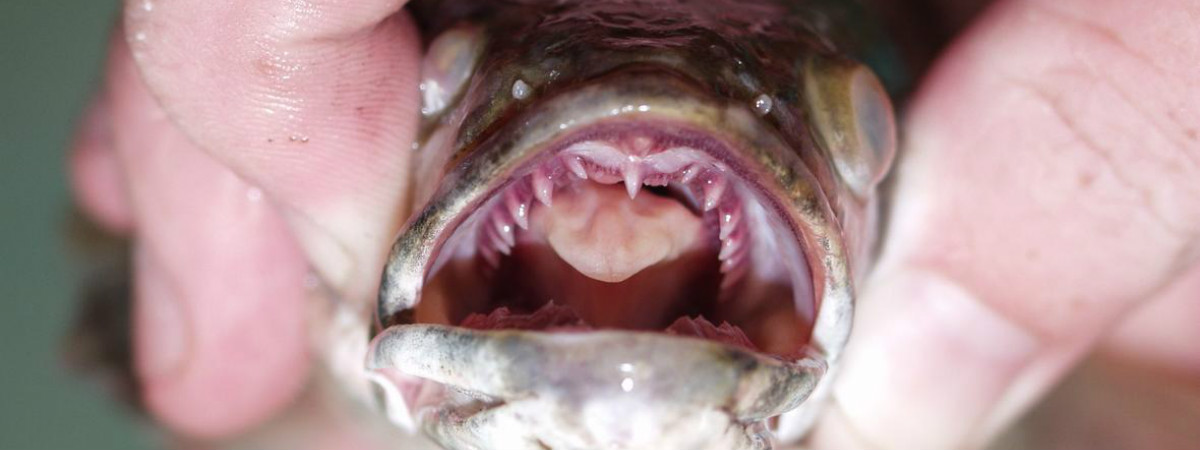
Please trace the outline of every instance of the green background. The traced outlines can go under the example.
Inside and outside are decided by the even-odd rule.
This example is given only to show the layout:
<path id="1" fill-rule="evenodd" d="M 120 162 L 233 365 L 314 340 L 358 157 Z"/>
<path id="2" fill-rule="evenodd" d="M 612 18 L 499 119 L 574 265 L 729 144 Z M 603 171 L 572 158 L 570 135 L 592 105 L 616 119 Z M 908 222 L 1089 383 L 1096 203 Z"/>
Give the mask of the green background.
<path id="1" fill-rule="evenodd" d="M 64 339 L 75 310 L 77 285 L 82 266 L 68 245 L 67 231 L 71 209 L 65 168 L 65 154 L 77 116 L 99 84 L 105 42 L 118 14 L 118 0 L 0 0 L 0 202 L 0 370 L 0 448 L 102 449 L 151 447 L 150 427 L 107 396 L 99 383 L 68 372 L 61 354 Z"/>

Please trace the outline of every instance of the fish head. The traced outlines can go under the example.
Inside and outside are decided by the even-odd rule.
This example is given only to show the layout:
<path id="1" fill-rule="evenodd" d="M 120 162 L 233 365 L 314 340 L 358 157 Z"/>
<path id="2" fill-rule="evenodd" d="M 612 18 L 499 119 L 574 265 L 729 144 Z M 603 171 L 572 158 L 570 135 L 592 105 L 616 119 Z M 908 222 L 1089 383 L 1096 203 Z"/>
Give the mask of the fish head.
<path id="1" fill-rule="evenodd" d="M 868 269 L 876 224 L 876 188 L 894 156 L 895 134 L 889 95 L 873 72 L 852 57 L 863 42 L 838 23 L 854 16 L 837 2 L 630 1 L 432 2 L 415 6 L 429 42 L 424 70 L 421 138 L 414 149 L 413 217 L 396 240 L 384 272 L 376 310 L 377 331 L 368 350 L 367 365 L 390 420 L 406 428 L 420 430 L 447 448 L 559 449 L 768 448 L 800 438 L 812 419 L 851 330 L 855 281 Z"/>

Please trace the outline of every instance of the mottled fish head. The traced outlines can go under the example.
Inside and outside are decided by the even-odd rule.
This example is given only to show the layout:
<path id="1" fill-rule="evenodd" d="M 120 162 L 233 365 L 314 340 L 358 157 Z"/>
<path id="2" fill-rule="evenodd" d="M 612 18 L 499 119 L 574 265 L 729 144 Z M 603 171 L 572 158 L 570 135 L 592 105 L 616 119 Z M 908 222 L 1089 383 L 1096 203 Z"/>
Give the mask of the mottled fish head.
<path id="1" fill-rule="evenodd" d="M 810 423 L 851 329 L 855 280 L 868 268 L 875 227 L 875 189 L 894 157 L 892 105 L 876 75 L 856 60 L 870 44 L 859 30 L 861 13 L 841 1 L 565 1 L 431 2 L 414 6 L 428 45 L 423 71 L 423 125 L 414 152 L 413 217 L 396 240 L 382 280 L 377 309 L 378 327 L 366 362 L 390 420 L 454 449 L 764 449 L 796 441 Z"/>

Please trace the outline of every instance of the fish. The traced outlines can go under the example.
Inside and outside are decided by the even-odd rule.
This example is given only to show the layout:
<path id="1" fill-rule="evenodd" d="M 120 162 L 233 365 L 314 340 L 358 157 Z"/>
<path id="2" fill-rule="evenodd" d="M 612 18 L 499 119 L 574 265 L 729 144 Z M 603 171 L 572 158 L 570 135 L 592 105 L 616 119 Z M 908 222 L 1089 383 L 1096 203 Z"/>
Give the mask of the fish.
<path id="1" fill-rule="evenodd" d="M 425 38 L 420 136 L 413 147 L 411 219 L 399 234 L 384 268 L 365 365 L 383 413 L 395 426 L 427 437 L 446 449 L 769 449 L 800 443 L 820 409 L 852 328 L 855 288 L 869 271 L 880 226 L 880 188 L 896 154 L 895 121 L 887 68 L 876 63 L 885 44 L 861 4 L 829 0 L 613 0 L 499 0 L 482 2 L 419 1 L 410 6 Z"/>

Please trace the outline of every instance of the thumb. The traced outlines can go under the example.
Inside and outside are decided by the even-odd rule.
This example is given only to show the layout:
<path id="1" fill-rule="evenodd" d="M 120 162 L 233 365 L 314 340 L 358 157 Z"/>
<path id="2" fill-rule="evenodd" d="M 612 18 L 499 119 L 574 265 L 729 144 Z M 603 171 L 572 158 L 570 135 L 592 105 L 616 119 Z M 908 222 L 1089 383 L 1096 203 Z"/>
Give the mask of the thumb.
<path id="1" fill-rule="evenodd" d="M 1055 382 L 1117 319 L 1196 261 L 1200 226 L 1200 142 L 1196 141 L 1200 112 L 1188 106 L 1200 102 L 1200 76 L 1189 63 L 1200 56 L 1200 33 L 1186 18 L 1200 12 L 1194 2 L 1164 0 L 1153 2 L 1012 0 L 998 3 L 942 57 L 915 97 L 907 120 L 906 154 L 898 167 L 894 204 L 880 262 L 866 288 L 832 404 L 812 435 L 817 447 L 944 448 L 982 445 Z"/>
<path id="2" fill-rule="evenodd" d="M 403 0 L 368 2 L 261 0 L 191 0 L 159 2 L 129 0 L 125 9 L 125 33 L 146 84 L 176 124 L 198 145 L 251 184 L 263 190 L 283 214 L 315 268 L 331 286 L 350 299 L 364 299 L 375 291 L 382 261 L 399 223 L 418 106 L 419 41 L 412 21 L 401 10 Z"/>

